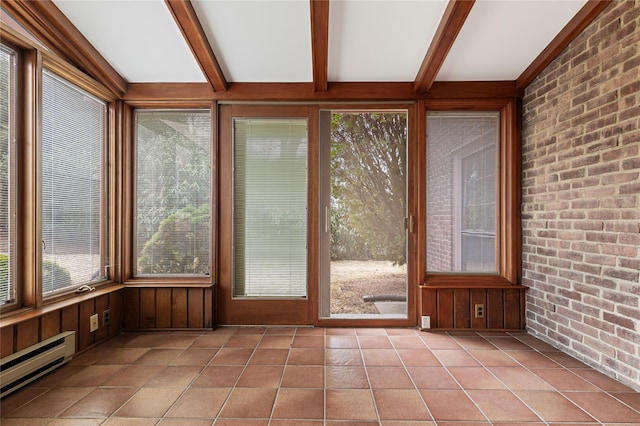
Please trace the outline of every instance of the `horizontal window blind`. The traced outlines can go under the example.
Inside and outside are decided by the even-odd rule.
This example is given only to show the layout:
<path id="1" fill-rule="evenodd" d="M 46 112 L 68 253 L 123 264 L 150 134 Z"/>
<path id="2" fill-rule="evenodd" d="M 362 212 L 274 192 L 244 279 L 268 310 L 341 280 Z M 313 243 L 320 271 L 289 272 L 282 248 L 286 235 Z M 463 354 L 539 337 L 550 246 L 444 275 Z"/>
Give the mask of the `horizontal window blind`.
<path id="1" fill-rule="evenodd" d="M 435 272 L 496 273 L 498 269 L 497 260 L 496 232 L 498 220 L 498 169 L 499 113 L 491 111 L 481 112 L 429 112 L 427 116 L 427 271 Z"/>
<path id="2" fill-rule="evenodd" d="M 16 95 L 15 91 L 16 67 L 17 53 L 5 45 L 0 45 L 0 306 L 15 301 L 15 260 L 14 251 L 15 245 L 14 241 L 15 235 L 15 177 L 14 171 L 15 135 L 15 119 Z"/>
<path id="3" fill-rule="evenodd" d="M 234 119 L 234 297 L 306 297 L 307 249 L 307 157 L 308 141 L 306 119 L 290 119 L 271 118 L 267 119 Z"/>
<path id="4" fill-rule="evenodd" d="M 211 232 L 210 227 L 210 209 L 211 113 L 207 110 L 137 110 L 136 115 L 136 235 L 137 275 L 157 276 L 164 275 L 181 276 L 208 275 L 210 271 Z"/>
<path id="5" fill-rule="evenodd" d="M 43 72 L 42 93 L 42 279 L 43 295 L 49 295 L 82 284 L 101 279 L 106 275 L 103 240 L 106 227 L 104 216 L 104 202 L 105 186 L 103 176 L 103 153 L 106 143 L 107 104 L 52 73 L 46 70 Z"/>

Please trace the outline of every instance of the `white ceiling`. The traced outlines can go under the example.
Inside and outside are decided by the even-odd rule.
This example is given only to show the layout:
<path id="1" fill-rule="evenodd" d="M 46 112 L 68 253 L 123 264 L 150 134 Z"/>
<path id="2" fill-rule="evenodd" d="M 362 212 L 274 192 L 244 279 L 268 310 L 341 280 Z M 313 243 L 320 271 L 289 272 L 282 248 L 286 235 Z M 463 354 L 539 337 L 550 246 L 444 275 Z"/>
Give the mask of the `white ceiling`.
<path id="1" fill-rule="evenodd" d="M 191 0 L 227 82 L 309 82 L 313 81 L 309 0 Z M 447 5 L 448 0 L 331 0 L 329 18 L 328 80 L 332 82 L 381 81 L 414 81 Z M 129 82 L 206 82 L 205 78 L 163 0 L 52 0 L 55 4 L 84 35 L 121 76 Z M 435 81 L 480 81 L 515 80 L 583 6 L 587 0 L 477 0 L 437 76 Z"/>
<path id="2" fill-rule="evenodd" d="M 476 2 L 436 78 L 437 81 L 480 81 L 515 80 L 544 49 L 580 9 L 587 0 L 520 1 L 516 0 L 481 0 Z"/>
<path id="3" fill-rule="evenodd" d="M 447 5 L 447 0 L 417 1 L 347 1 L 343 0 L 330 2 L 329 32 L 328 81 L 413 81 L 417 73 L 442 16 Z"/>

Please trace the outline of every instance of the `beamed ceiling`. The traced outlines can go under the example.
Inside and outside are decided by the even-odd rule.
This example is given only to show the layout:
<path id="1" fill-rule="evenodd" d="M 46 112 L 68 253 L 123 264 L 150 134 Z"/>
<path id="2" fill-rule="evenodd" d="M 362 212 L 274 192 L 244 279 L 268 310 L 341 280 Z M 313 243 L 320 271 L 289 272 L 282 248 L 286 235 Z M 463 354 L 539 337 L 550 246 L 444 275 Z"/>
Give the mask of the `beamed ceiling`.
<path id="1" fill-rule="evenodd" d="M 513 85 L 516 89 L 523 89 L 609 2 L 596 0 L 410 0 L 117 0 L 5 0 L 2 5 L 22 24 L 28 23 L 35 36 L 51 45 L 53 49 L 102 82 L 119 97 L 150 83 L 162 83 L 168 88 L 181 87 L 206 88 L 205 92 L 223 99 L 226 93 L 248 91 L 259 84 L 273 91 L 286 87 L 304 88 L 320 96 L 334 87 L 355 87 L 373 83 L 408 94 L 426 94 L 441 82 L 490 82 Z"/>

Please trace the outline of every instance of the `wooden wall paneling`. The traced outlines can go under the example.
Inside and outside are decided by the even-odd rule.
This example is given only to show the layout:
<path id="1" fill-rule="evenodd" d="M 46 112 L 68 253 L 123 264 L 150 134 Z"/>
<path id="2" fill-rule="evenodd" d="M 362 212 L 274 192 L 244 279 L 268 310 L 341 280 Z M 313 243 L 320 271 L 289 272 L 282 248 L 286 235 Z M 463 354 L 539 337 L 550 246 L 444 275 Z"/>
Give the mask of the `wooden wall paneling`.
<path id="1" fill-rule="evenodd" d="M 109 331 L 109 336 L 113 336 L 117 334 L 122 330 L 123 324 L 122 317 L 123 295 L 124 291 L 117 291 L 109 294 L 110 322 L 108 327 Z"/>
<path id="2" fill-rule="evenodd" d="M 420 292 L 422 300 L 421 301 L 421 316 L 429 316 L 431 323 L 431 328 L 435 328 L 438 326 L 437 321 L 437 290 L 425 287 L 421 287 L 421 291 Z"/>
<path id="3" fill-rule="evenodd" d="M 44 340 L 54 336 L 61 332 L 61 310 L 57 310 L 45 314 L 40 317 L 40 340 Z"/>
<path id="4" fill-rule="evenodd" d="M 437 289 L 437 328 L 454 328 L 454 310 L 453 289 Z"/>
<path id="5" fill-rule="evenodd" d="M 487 328 L 494 329 L 500 329 L 504 328 L 504 315 L 503 310 L 504 306 L 503 301 L 503 293 L 502 289 L 487 289 L 487 302 L 485 312 L 487 323 Z"/>
<path id="6" fill-rule="evenodd" d="M 214 295 L 215 293 L 215 287 L 213 287 L 204 289 L 204 315 L 203 319 L 205 328 L 214 328 L 214 318 L 216 318 L 215 305 Z"/>
<path id="7" fill-rule="evenodd" d="M 188 297 L 188 311 L 187 326 L 190 328 L 204 328 L 204 289 L 200 288 L 190 288 L 187 295 Z"/>
<path id="8" fill-rule="evenodd" d="M 156 288 L 142 288 L 139 290 L 140 298 L 139 302 L 140 304 L 140 328 L 145 329 L 156 328 Z"/>
<path id="9" fill-rule="evenodd" d="M 519 293 L 520 297 L 520 328 L 523 330 L 527 329 L 526 328 L 526 309 L 527 311 L 526 304 L 526 294 L 527 288 L 522 288 Z"/>
<path id="10" fill-rule="evenodd" d="M 475 304 L 483 304 L 485 307 L 485 311 L 486 312 L 487 302 L 487 290 L 483 288 L 474 289 L 476 288 L 470 290 L 470 299 L 471 321 L 471 328 L 476 329 L 487 329 L 487 317 L 486 313 L 485 314 L 484 318 L 475 318 Z"/>
<path id="11" fill-rule="evenodd" d="M 26 321 L 19 323 L 16 327 L 16 351 L 18 351 L 26 348 L 37 343 L 38 343 L 39 333 L 39 318 L 36 317 Z"/>
<path id="12" fill-rule="evenodd" d="M 107 338 L 109 335 L 109 331 L 108 326 L 103 325 L 103 317 L 104 311 L 109 308 L 109 295 L 105 294 L 100 296 L 95 299 L 95 311 L 98 315 L 98 328 L 95 333 L 95 342 L 97 342 Z"/>
<path id="13" fill-rule="evenodd" d="M 0 329 L 0 357 L 4 357 L 9 355 L 14 352 L 14 342 L 15 330 L 14 332 L 15 326 L 7 326 Z"/>
<path id="14" fill-rule="evenodd" d="M 169 328 L 172 326 L 171 321 L 172 317 L 171 313 L 172 305 L 172 288 L 158 288 L 156 292 L 156 328 Z"/>
<path id="15" fill-rule="evenodd" d="M 471 318 L 470 295 L 470 289 L 466 288 L 461 288 L 457 289 L 454 289 L 454 328 L 471 328 Z"/>
<path id="16" fill-rule="evenodd" d="M 69 306 L 62 309 L 61 315 L 61 319 L 62 323 L 61 331 L 77 331 L 79 325 L 78 321 L 79 317 L 79 308 L 77 304 L 75 305 Z M 76 342 L 78 341 L 76 337 Z"/>
<path id="17" fill-rule="evenodd" d="M 504 320 L 505 322 L 504 327 L 508 329 L 521 329 L 521 312 L 522 308 L 520 304 L 520 289 L 504 289 Z"/>
<path id="18" fill-rule="evenodd" d="M 91 346 L 95 341 L 95 332 L 90 332 L 90 316 L 95 313 L 95 298 L 81 302 L 79 305 L 79 325 L 76 337 L 78 342 L 78 350 L 81 351 Z"/>
<path id="19" fill-rule="evenodd" d="M 139 292 L 139 288 L 128 288 L 124 290 L 123 309 L 123 324 L 125 329 L 131 330 L 140 328 L 139 311 L 140 313 Z"/>
<path id="20" fill-rule="evenodd" d="M 187 315 L 188 309 L 188 305 L 187 288 L 174 288 L 172 296 L 172 316 L 173 314 L 172 323 L 174 328 L 185 328 L 188 326 Z"/>

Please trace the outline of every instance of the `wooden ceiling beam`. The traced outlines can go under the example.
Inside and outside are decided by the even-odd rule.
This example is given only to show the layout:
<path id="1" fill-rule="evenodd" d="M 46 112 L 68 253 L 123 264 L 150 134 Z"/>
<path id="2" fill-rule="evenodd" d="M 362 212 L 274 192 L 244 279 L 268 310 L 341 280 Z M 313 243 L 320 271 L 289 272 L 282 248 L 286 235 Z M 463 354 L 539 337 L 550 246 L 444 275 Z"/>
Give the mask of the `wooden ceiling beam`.
<path id="1" fill-rule="evenodd" d="M 313 75 L 314 90 L 320 92 L 328 90 L 328 55 L 329 21 L 329 0 L 310 0 L 311 28 Z"/>
<path id="2" fill-rule="evenodd" d="M 541 71 L 555 59 L 565 47 L 579 35 L 584 29 L 588 25 L 611 3 L 611 0 L 589 0 L 582 8 L 567 24 L 550 43 L 516 80 L 516 88 L 523 89 L 530 84 Z"/>
<path id="3" fill-rule="evenodd" d="M 208 83 L 130 83 L 124 101 L 131 103 L 161 103 L 203 101 L 271 103 L 269 102 L 294 102 L 314 104 L 328 102 L 412 102 L 420 99 L 433 100 L 451 99 L 466 100 L 514 98 L 518 96 L 514 81 L 494 81 L 490 82 L 437 82 L 432 85 L 432 89 L 426 93 L 418 93 L 414 91 L 412 82 L 332 82 L 326 91 L 316 91 L 313 83 L 229 83 L 227 92 L 215 92 Z"/>
<path id="4" fill-rule="evenodd" d="M 218 62 L 196 13 L 190 0 L 164 0 L 169 9 L 185 40 L 189 46 L 202 71 L 215 91 L 223 91 L 227 90 L 227 83 L 222 70 Z"/>
<path id="5" fill-rule="evenodd" d="M 127 91 L 127 83 L 119 74 L 102 56 L 59 9 L 55 5 L 51 0 L 30 1 L 26 0 L 4 0 L 2 5 L 11 15 L 15 19 L 27 28 L 43 43 L 61 57 L 65 58 L 100 82 L 119 98 Z"/>
<path id="6" fill-rule="evenodd" d="M 448 4 L 434 36 L 416 77 L 414 84 L 414 90 L 417 92 L 425 92 L 429 91 L 434 82 L 436 77 L 464 23 L 476 0 L 449 0 Z"/>

